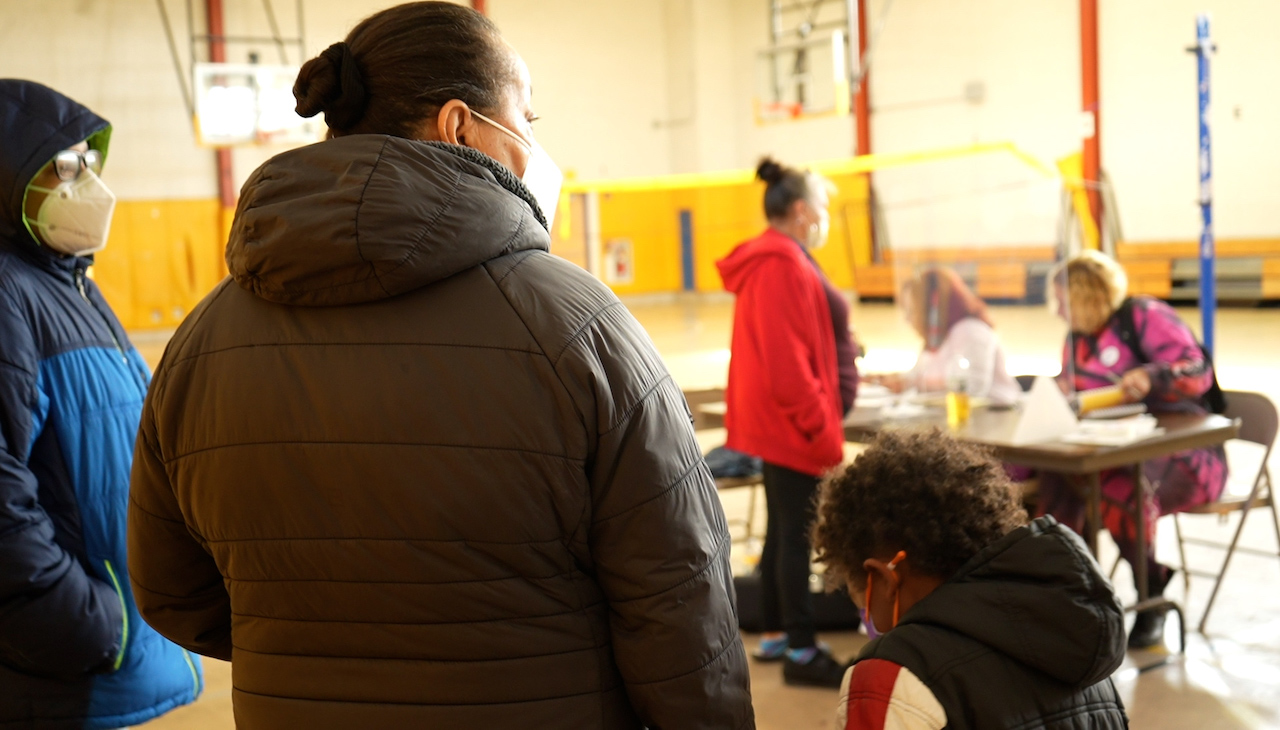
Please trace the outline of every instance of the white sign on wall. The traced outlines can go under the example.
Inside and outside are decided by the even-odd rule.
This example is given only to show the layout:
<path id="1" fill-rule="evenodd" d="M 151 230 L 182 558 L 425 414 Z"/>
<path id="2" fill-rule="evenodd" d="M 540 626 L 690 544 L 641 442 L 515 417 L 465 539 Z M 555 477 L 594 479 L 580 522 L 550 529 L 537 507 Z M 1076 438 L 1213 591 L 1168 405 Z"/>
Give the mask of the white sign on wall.
<path id="1" fill-rule="evenodd" d="M 630 239 L 613 239 L 605 243 L 605 260 L 604 273 L 606 284 L 625 285 L 634 283 L 634 256 L 633 245 Z"/>

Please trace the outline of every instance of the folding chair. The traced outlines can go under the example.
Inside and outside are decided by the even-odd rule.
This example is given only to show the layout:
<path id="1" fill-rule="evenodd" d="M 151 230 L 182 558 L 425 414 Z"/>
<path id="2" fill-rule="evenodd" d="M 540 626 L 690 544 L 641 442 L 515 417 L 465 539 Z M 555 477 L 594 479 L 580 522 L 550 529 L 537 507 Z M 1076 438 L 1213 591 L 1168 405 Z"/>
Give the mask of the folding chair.
<path id="1" fill-rule="evenodd" d="M 1215 578 L 1215 583 L 1197 630 L 1204 633 L 1207 621 L 1231 558 L 1237 550 L 1269 557 L 1280 557 L 1280 521 L 1276 514 L 1272 482 L 1267 464 L 1280 425 L 1276 406 L 1263 394 L 1229 390 L 1226 394 L 1227 406 L 1224 416 L 1239 420 L 1240 427 L 1238 439 L 1263 446 L 1264 453 L 1260 468 L 1254 477 L 1251 489 L 1247 496 L 1229 495 L 1225 492 L 1218 501 L 1184 510 L 1182 514 L 1217 514 L 1223 522 L 1231 512 L 1241 512 L 1240 521 L 1229 544 L 1193 538 L 1184 538 L 1181 532 L 1178 512 L 1173 515 L 1184 579 L 1189 583 L 1189 575 Z M 1270 552 L 1237 545 L 1246 518 L 1252 508 L 1265 507 L 1271 510 L 1277 541 L 1277 550 Z M 1184 543 L 1221 549 L 1226 551 L 1220 570 L 1216 573 L 1188 569 Z"/>
<path id="2" fill-rule="evenodd" d="M 699 407 L 705 404 L 721 402 L 725 401 L 725 390 L 721 388 L 686 389 L 682 391 L 693 419 L 693 426 L 695 431 L 701 431 L 712 427 Z"/>
<path id="3" fill-rule="evenodd" d="M 720 477 L 715 479 L 717 490 L 727 490 L 737 488 L 750 488 L 747 516 L 743 520 L 732 519 L 727 521 L 730 525 L 737 524 L 743 526 L 744 532 L 742 538 L 732 540 L 732 542 L 749 542 L 755 537 L 754 528 L 757 502 L 763 495 L 763 481 L 762 476 L 757 475 L 749 477 Z"/>

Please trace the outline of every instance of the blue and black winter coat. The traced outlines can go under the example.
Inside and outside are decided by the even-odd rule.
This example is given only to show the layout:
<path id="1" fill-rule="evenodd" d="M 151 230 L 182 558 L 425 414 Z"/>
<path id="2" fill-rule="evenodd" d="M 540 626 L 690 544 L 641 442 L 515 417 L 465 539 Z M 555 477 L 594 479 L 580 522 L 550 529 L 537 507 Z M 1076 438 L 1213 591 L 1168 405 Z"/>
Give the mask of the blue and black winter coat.
<path id="1" fill-rule="evenodd" d="M 115 728 L 142 723 L 196 698 L 204 685 L 198 658 L 161 637 L 138 617 L 126 572 L 125 531 L 132 452 L 150 372 L 86 271 L 90 259 L 59 256 L 37 243 L 22 219 L 23 192 L 36 173 L 59 151 L 89 138 L 91 145 L 104 149 L 109 129 L 107 122 L 72 100 L 33 82 L 0 79 L 0 728 Z"/>

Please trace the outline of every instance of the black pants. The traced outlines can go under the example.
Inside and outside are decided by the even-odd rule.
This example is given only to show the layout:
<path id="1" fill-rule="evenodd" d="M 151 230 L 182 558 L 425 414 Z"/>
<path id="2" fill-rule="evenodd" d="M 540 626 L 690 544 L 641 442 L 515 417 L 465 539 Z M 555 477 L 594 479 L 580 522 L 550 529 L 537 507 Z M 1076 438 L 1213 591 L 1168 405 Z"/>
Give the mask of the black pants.
<path id="1" fill-rule="evenodd" d="M 787 631 L 791 648 L 805 648 L 815 645 L 814 611 L 809 585 L 811 575 L 809 530 L 814 518 L 814 498 L 820 479 L 766 462 L 763 466 L 763 479 L 766 496 L 767 524 L 765 540 L 760 562 L 761 578 L 762 616 L 765 631 Z"/>

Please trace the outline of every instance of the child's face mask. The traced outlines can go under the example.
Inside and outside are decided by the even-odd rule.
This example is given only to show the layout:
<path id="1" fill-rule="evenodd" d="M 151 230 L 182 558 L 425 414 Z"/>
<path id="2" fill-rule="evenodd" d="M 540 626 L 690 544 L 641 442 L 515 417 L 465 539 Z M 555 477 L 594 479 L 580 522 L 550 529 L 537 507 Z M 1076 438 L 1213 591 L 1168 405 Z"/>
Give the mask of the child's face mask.
<path id="1" fill-rule="evenodd" d="M 860 609 L 860 615 L 862 623 L 866 630 L 867 635 L 869 639 L 875 639 L 881 634 L 876 630 L 868 609 L 864 607 L 865 608 Z"/>
<path id="2" fill-rule="evenodd" d="M 28 217 L 27 221 L 34 230 L 38 230 L 41 241 L 50 248 L 62 254 L 82 256 L 97 252 L 105 247 L 116 200 L 115 196 L 92 170 L 84 168 L 74 180 L 64 181 L 52 189 L 31 184 L 27 190 L 46 193 L 34 220 Z"/>

